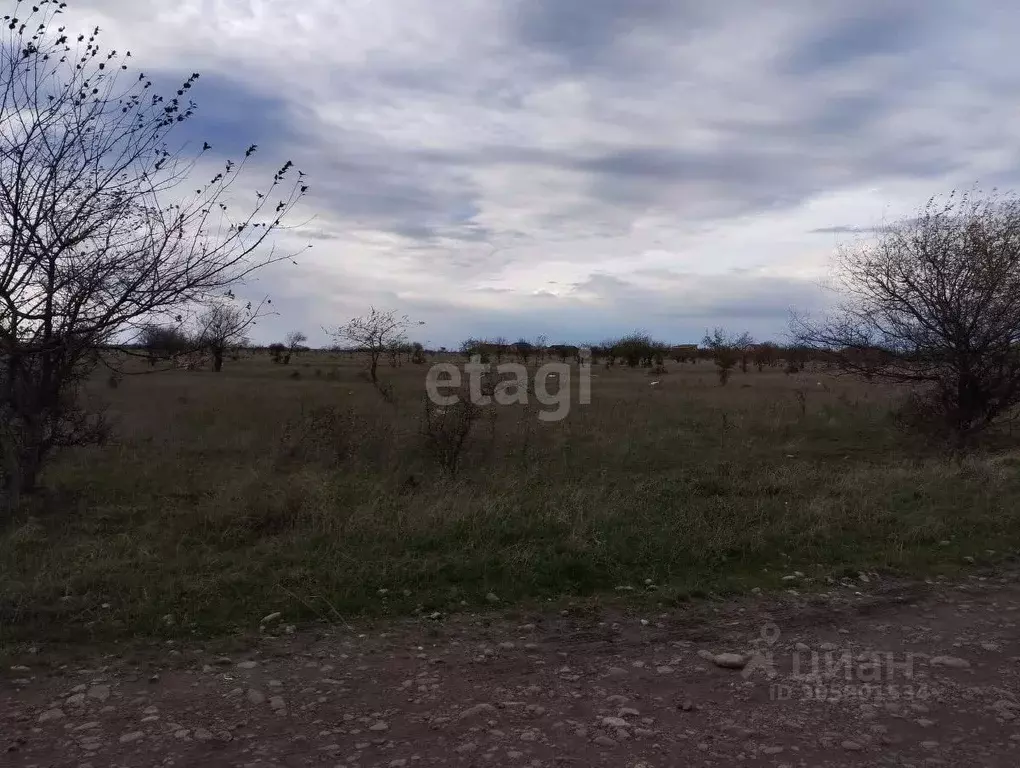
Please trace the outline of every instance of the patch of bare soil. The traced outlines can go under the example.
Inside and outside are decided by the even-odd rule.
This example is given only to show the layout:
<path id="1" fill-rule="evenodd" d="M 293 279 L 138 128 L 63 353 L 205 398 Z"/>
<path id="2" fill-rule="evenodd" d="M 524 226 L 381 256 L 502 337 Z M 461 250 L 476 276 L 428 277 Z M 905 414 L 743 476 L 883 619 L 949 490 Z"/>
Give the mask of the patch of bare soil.
<path id="1" fill-rule="evenodd" d="M 609 608 L 596 617 L 560 614 L 511 619 L 494 615 L 410 620 L 294 632 L 268 632 L 243 653 L 218 657 L 207 649 L 167 646 L 158 653 L 93 655 L 83 659 L 30 657 L 0 673 L 0 763 L 9 766 L 352 766 L 400 768 L 440 765 L 467 766 L 1020 766 L 1020 586 L 1014 574 L 997 574 L 950 585 L 854 584 L 817 596 L 788 595 L 691 606 L 665 614 L 633 615 Z"/>

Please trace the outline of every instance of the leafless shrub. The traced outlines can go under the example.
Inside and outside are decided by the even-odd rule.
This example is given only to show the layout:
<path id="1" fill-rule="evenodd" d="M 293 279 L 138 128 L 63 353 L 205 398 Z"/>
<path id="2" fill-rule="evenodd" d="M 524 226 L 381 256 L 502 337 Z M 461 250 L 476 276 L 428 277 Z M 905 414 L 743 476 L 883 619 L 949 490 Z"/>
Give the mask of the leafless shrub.
<path id="1" fill-rule="evenodd" d="M 468 439 L 481 414 L 481 408 L 466 398 L 462 398 L 452 405 L 445 407 L 436 406 L 429 398 L 425 396 L 423 415 L 421 422 L 421 432 L 427 453 L 443 471 L 455 476 Z"/>
<path id="2" fill-rule="evenodd" d="M 802 418 L 806 416 L 807 402 L 807 391 L 801 388 L 795 389 L 795 394 L 800 410 Z"/>
<path id="3" fill-rule="evenodd" d="M 274 364 L 289 364 L 290 360 L 290 354 L 288 351 L 286 346 L 278 342 L 269 345 L 267 351 L 270 356 Z"/>
<path id="4" fill-rule="evenodd" d="M 383 400 L 392 405 L 398 401 L 392 383 L 386 382 L 377 382 L 375 386 L 380 395 L 382 396 Z"/>
<path id="5" fill-rule="evenodd" d="M 354 409 L 323 406 L 312 409 L 287 424 L 281 436 L 278 462 L 282 464 L 315 464 L 335 467 L 343 464 L 357 454 L 357 446 L 369 428 Z"/>

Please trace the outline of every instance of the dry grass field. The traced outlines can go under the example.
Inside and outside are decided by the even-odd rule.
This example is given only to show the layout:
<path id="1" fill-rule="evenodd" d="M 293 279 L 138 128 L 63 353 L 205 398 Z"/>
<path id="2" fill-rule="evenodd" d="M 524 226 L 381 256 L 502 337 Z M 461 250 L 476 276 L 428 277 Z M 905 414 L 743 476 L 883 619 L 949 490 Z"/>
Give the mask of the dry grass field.
<path id="1" fill-rule="evenodd" d="M 448 612 L 500 602 L 626 593 L 667 603 L 752 589 L 805 588 L 782 578 L 798 572 L 816 584 L 862 571 L 932 574 L 1013 555 L 1020 544 L 1020 455 L 1004 447 L 956 463 L 897 430 L 890 411 L 897 400 L 889 390 L 811 370 L 791 375 L 778 368 L 736 373 L 720 388 L 711 362 L 670 364 L 665 375 L 651 377 L 642 369 L 594 367 L 591 405 L 575 405 L 562 422 L 541 422 L 540 405 L 489 407 L 472 426 L 455 475 L 442 467 L 457 408 L 423 434 L 425 365 L 381 366 L 380 376 L 393 392 L 386 398 L 364 378 L 359 360 L 313 351 L 283 367 L 259 353 L 226 363 L 222 372 L 178 371 L 125 377 L 116 388 L 98 374 L 88 395 L 107 404 L 114 435 L 106 446 L 65 452 L 45 473 L 43 493 L 31 499 L 11 526 L 0 531 L 0 641 L 218 634 L 253 628 L 270 612 L 282 611 L 286 621 L 337 620 L 360 613 Z"/>

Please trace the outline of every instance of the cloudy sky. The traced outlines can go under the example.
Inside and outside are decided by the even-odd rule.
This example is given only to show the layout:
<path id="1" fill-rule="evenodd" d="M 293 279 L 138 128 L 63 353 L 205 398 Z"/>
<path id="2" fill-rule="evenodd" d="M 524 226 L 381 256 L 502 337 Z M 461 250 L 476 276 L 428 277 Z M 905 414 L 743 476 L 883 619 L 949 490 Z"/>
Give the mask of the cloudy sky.
<path id="1" fill-rule="evenodd" d="M 1013 188 L 1019 171 L 1020 67 L 1014 49 L 1020 7 L 1008 2 L 929 0 L 719 0 L 160 0 L 73 0 L 65 20 L 71 28 L 99 24 L 107 46 L 132 50 L 134 64 L 168 85 L 198 70 L 196 130 L 226 158 L 257 142 L 268 173 L 288 158 L 309 174 L 312 185 L 287 244 L 312 244 L 295 265 L 277 265 L 244 290 L 253 297 L 268 292 L 280 314 L 261 323 L 256 336 L 268 342 L 297 327 L 322 344 L 321 328 L 376 307 L 398 310 L 426 323 L 416 337 L 438 347 L 472 336 L 549 336 L 551 340 L 591 341 L 639 328 L 675 342 L 696 341 L 715 324 L 769 339 L 785 332 L 789 307 L 815 311 L 831 299 L 822 284 L 834 249 L 864 229 L 910 214 L 930 195 L 976 184 Z"/>

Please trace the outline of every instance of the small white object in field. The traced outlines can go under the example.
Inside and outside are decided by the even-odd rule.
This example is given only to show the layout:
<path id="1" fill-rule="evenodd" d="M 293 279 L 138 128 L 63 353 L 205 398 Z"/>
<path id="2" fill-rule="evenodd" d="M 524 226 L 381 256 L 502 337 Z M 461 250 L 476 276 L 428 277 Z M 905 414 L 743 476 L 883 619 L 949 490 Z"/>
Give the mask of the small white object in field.
<path id="1" fill-rule="evenodd" d="M 547 376 L 547 378 L 554 378 L 558 376 L 558 374 L 554 373 L 548 373 Z"/>
<path id="2" fill-rule="evenodd" d="M 658 385 L 662 382 L 658 381 L 652 381 L 654 382 L 650 382 L 650 386 L 654 386 L 653 387 Z"/>

